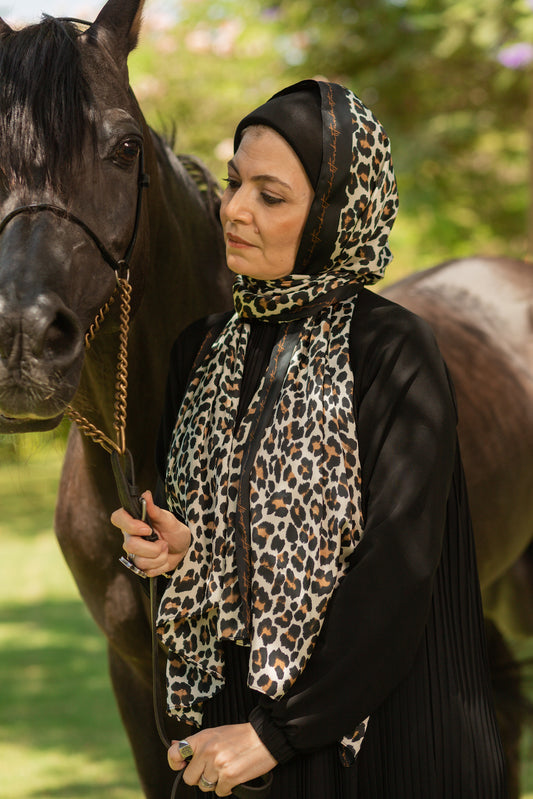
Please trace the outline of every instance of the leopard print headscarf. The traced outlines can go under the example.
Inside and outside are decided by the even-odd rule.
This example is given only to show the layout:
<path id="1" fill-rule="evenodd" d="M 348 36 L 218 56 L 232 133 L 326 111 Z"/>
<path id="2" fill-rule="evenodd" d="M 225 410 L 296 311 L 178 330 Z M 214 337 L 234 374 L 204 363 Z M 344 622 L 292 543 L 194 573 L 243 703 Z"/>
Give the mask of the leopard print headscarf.
<path id="1" fill-rule="evenodd" d="M 261 281 L 238 275 L 234 285 L 235 314 L 193 373 L 180 410 L 169 455 L 166 482 L 169 507 L 185 520 L 192 533 L 191 547 L 162 598 L 157 630 L 168 651 L 168 712 L 200 725 L 203 703 L 224 685 L 223 639 L 250 645 L 249 686 L 275 699 L 286 695 L 305 667 L 320 634 L 329 600 L 347 570 L 348 560 L 363 535 L 360 468 L 349 352 L 349 332 L 359 288 L 380 278 L 391 257 L 386 241 L 399 204 L 387 137 L 372 113 L 348 90 L 335 84 L 321 83 L 324 150 L 322 168 L 293 273 L 279 280 Z M 235 425 L 251 318 L 279 322 L 281 331 L 268 368 L 239 426 Z M 359 749 L 367 722 L 341 741 L 353 756 Z"/>

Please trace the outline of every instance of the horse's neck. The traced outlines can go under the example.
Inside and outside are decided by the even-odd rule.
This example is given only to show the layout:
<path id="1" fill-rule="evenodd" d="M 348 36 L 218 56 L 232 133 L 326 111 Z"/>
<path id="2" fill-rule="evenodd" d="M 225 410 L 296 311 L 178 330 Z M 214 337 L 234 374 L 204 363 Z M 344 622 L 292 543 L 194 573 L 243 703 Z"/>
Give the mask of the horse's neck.
<path id="1" fill-rule="evenodd" d="M 226 268 L 221 265 L 220 230 L 208 214 L 196 189 L 179 164 L 171 164 L 158 142 L 158 176 L 152 175 L 150 207 L 151 223 L 150 260 L 141 304 L 131 325 L 129 341 L 127 444 L 134 456 L 138 472 L 145 487 L 153 481 L 153 452 L 163 400 L 170 349 L 179 332 L 193 320 L 211 312 L 228 308 L 230 303 Z M 88 353 L 76 402 L 82 413 L 92 414 L 108 435 L 112 435 L 114 379 L 118 334 L 104 335 Z M 85 451 L 90 458 L 92 445 L 88 445 Z"/>

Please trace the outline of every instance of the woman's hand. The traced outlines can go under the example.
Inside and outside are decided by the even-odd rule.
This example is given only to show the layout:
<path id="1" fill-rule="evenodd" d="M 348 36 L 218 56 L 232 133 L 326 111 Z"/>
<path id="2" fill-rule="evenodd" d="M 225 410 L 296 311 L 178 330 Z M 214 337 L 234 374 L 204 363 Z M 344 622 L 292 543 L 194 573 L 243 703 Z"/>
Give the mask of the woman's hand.
<path id="1" fill-rule="evenodd" d="M 149 577 L 153 577 L 165 573 L 172 572 L 183 559 L 190 545 L 191 535 L 189 528 L 183 524 L 170 512 L 155 505 L 150 491 L 146 491 L 142 496 L 146 502 L 146 512 L 153 530 L 158 536 L 158 540 L 151 542 L 145 540 L 142 536 L 150 535 L 151 530 L 148 524 L 133 518 L 122 508 L 115 510 L 111 516 L 111 523 L 122 530 L 124 537 L 124 543 L 123 547 L 127 554 L 134 557 L 135 565 Z"/>
<path id="2" fill-rule="evenodd" d="M 186 737 L 194 753 L 188 764 L 184 761 L 179 752 L 178 743 L 174 741 L 168 752 L 168 759 L 171 768 L 175 770 L 185 769 L 183 780 L 190 785 L 196 785 L 204 792 L 213 791 L 219 796 L 229 796 L 234 786 L 250 781 L 267 773 L 276 766 L 277 762 L 262 742 L 250 722 L 207 729 Z M 202 777 L 209 783 L 215 783 L 217 787 L 209 788 L 202 784 Z"/>

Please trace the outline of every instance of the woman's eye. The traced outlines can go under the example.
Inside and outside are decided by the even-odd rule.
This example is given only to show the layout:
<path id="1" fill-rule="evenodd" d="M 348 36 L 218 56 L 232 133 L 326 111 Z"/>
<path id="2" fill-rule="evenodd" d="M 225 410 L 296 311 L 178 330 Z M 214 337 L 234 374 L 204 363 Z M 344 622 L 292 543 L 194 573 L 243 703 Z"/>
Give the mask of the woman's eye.
<path id="1" fill-rule="evenodd" d="M 234 178 L 229 177 L 224 179 L 224 181 L 226 184 L 228 189 L 233 190 L 237 190 L 239 186 L 239 181 Z"/>
<path id="2" fill-rule="evenodd" d="M 271 194 L 267 191 L 262 190 L 260 194 L 262 201 L 267 205 L 277 205 L 285 201 L 281 198 Z M 241 184 L 240 180 L 236 178 L 229 177 L 224 179 L 228 190 L 231 191 L 236 191 L 240 188 Z"/>
<path id="3" fill-rule="evenodd" d="M 283 199 L 272 195 L 266 192 L 262 192 L 261 196 L 262 196 L 264 202 L 268 205 L 275 205 L 283 203 L 284 201 Z"/>
<path id="4" fill-rule="evenodd" d="M 113 153 L 113 162 L 120 167 L 125 168 L 132 167 L 136 162 L 141 150 L 141 143 L 133 138 L 132 140 L 126 140 L 120 143 Z"/>

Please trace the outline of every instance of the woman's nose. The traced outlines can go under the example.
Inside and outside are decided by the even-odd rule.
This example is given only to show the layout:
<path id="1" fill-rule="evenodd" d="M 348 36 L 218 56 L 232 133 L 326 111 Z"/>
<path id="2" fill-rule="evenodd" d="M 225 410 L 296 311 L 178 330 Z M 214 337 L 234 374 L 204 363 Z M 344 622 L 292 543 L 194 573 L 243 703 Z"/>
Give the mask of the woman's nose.
<path id="1" fill-rule="evenodd" d="M 233 222 L 236 221 L 247 223 L 251 222 L 252 218 L 252 214 L 249 203 L 247 199 L 246 194 L 240 187 L 229 196 L 224 203 L 223 200 L 224 212 L 228 220 Z"/>

